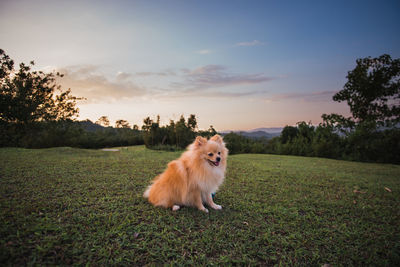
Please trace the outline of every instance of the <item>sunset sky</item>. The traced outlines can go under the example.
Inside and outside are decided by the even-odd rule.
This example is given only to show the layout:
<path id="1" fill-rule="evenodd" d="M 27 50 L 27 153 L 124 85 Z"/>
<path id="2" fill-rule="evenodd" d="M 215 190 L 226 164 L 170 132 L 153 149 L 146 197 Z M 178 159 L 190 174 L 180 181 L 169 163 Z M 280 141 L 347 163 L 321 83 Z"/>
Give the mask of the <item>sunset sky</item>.
<path id="1" fill-rule="evenodd" d="M 318 125 L 323 113 L 350 114 L 346 104 L 333 102 L 332 95 L 342 89 L 346 81 L 347 72 L 354 68 L 356 59 L 369 56 L 376 57 L 386 53 L 395 58 L 400 58 L 400 1 L 240 1 L 230 0 L 196 1 L 192 0 L 128 1 L 70 1 L 0 0 L 0 47 L 17 63 L 35 60 L 36 68 L 48 71 L 56 70 L 66 74 L 59 82 L 65 88 L 71 88 L 73 95 L 86 97 L 87 101 L 79 102 L 80 120 L 88 119 L 95 121 L 102 115 L 108 116 L 110 120 L 125 119 L 131 124 L 142 125 L 143 118 L 161 116 L 162 122 L 168 123 L 169 119 L 177 120 L 182 113 L 185 117 L 196 113 L 200 129 L 205 129 L 212 125 L 218 130 L 247 130 L 260 127 L 279 127 L 306 120 Z"/>

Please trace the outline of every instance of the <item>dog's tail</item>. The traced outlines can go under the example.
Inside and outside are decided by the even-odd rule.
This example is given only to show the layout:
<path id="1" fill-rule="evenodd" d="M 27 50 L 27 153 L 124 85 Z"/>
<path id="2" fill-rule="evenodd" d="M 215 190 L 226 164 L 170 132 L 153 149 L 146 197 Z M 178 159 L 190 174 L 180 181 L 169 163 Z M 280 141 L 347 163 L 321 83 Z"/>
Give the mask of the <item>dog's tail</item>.
<path id="1" fill-rule="evenodd" d="M 148 198 L 149 196 L 150 190 L 152 185 L 148 186 L 143 195 L 144 198 Z"/>

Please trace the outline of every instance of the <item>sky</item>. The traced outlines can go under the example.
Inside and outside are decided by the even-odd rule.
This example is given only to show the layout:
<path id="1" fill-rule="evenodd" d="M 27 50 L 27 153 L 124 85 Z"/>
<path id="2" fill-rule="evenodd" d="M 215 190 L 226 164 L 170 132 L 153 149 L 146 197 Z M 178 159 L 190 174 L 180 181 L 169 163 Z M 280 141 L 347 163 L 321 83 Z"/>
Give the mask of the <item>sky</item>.
<path id="1" fill-rule="evenodd" d="M 73 95 L 87 98 L 78 103 L 80 114 L 78 120 L 88 119 L 95 121 L 102 116 L 107 116 L 112 123 L 119 119 L 125 119 L 132 125 L 142 125 L 145 117 L 149 116 L 154 119 L 160 114 L 162 124 L 168 124 L 170 119 L 178 120 L 181 115 L 195 114 L 200 129 L 206 129 L 212 124 L 217 131 L 230 130 L 248 130 L 261 127 L 281 127 L 303 121 L 320 124 L 322 114 L 337 113 L 350 116 L 347 104 L 334 102 L 331 97 L 344 87 L 347 73 L 355 67 L 357 58 L 372 57 L 388 54 L 395 58 L 400 58 L 400 19 L 400 1 L 298 1 L 174 0 L 112 1 L 0 0 L 0 47 L 17 63 L 35 61 L 35 68 L 47 71 L 59 71 L 66 75 L 57 82 L 65 89 L 71 88 Z"/>

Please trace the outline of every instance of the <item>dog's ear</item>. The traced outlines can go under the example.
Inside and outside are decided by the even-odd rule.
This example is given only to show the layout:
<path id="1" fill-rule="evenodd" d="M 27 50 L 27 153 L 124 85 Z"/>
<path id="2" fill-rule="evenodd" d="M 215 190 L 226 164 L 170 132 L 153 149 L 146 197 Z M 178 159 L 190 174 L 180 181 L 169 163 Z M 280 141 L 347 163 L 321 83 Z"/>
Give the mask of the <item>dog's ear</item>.
<path id="1" fill-rule="evenodd" d="M 199 147 L 205 145 L 207 143 L 207 139 L 201 136 L 197 136 L 194 142 L 195 147 Z"/>
<path id="2" fill-rule="evenodd" d="M 221 144 L 223 143 L 223 138 L 219 135 L 217 134 L 213 136 L 213 138 L 212 136 L 210 140 L 213 141 L 214 141 Z"/>

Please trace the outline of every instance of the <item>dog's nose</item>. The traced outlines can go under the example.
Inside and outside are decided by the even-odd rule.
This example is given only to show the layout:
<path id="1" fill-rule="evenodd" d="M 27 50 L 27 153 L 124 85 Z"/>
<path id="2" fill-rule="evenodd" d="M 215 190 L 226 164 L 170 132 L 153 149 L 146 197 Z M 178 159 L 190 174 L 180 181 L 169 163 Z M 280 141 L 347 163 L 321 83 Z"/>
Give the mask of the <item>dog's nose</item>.
<path id="1" fill-rule="evenodd" d="M 220 162 L 221 159 L 222 158 L 218 157 L 216 158 L 217 162 Z"/>

